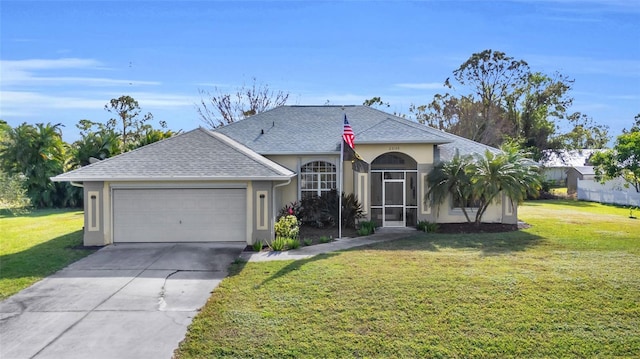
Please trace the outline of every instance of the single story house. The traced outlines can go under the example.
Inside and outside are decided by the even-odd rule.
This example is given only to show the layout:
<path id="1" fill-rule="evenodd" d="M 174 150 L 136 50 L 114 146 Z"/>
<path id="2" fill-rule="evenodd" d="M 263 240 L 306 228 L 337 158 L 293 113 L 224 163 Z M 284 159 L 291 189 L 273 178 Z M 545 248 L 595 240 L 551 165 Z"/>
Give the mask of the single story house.
<path id="1" fill-rule="evenodd" d="M 578 185 L 578 180 L 595 180 L 595 171 L 593 166 L 576 166 L 570 168 L 566 170 L 567 176 L 567 194 L 572 195 L 577 193 Z"/>
<path id="2" fill-rule="evenodd" d="M 574 167 L 583 167 L 589 165 L 589 160 L 593 154 L 603 150 L 595 149 L 577 149 L 575 150 L 545 150 L 544 155 L 545 159 L 542 163 L 543 173 L 544 179 L 559 185 L 566 185 L 568 170 Z"/>
<path id="3" fill-rule="evenodd" d="M 273 226 L 278 209 L 305 196 L 313 196 L 342 187 L 343 192 L 355 194 L 362 205 L 366 217 L 383 227 L 415 226 L 420 219 L 435 222 L 465 222 L 462 210 L 448 202 L 434 209 L 425 199 L 427 175 L 438 161 L 452 159 L 456 150 L 463 154 L 498 150 L 367 106 L 282 106 L 250 117 L 212 131 L 200 128 L 143 147 L 54 177 L 53 181 L 69 181 L 84 188 L 85 227 L 84 232 L 84 245 L 104 245 L 123 242 L 242 241 L 248 243 L 273 238 Z M 355 135 L 355 150 L 369 165 L 365 173 L 354 171 L 349 160 L 340 165 L 343 121 L 346 115 Z M 517 222 L 517 210 L 507 198 L 501 198 L 485 214 L 484 221 L 513 224 Z"/>

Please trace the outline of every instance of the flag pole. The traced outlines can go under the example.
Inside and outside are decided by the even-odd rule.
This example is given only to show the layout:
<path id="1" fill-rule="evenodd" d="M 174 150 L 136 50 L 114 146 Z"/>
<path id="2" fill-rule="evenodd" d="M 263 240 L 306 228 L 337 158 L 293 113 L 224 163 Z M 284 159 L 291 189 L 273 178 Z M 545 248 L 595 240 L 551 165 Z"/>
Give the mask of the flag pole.
<path id="1" fill-rule="evenodd" d="M 343 184 L 344 176 L 343 172 L 344 152 L 344 140 L 343 135 L 340 136 L 341 140 L 339 165 L 340 177 L 338 198 L 339 196 L 339 231 L 338 238 L 342 238 L 342 198 Z M 344 113 L 341 122 L 341 135 L 344 130 L 344 119 L 346 115 Z"/>

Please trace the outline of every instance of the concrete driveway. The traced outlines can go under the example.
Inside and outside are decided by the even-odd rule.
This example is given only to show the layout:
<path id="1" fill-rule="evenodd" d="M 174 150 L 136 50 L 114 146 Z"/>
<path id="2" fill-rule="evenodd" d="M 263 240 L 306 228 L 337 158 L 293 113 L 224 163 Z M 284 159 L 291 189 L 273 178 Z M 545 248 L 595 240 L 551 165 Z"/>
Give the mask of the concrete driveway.
<path id="1" fill-rule="evenodd" d="M 211 292 L 227 274 L 226 267 L 239 256 L 246 244 L 235 242 L 216 243 L 124 244 L 108 246 L 24 290 L 0 303 L 0 359 L 23 358 L 171 358 L 173 351 L 184 337 L 188 325 L 209 297 Z"/>

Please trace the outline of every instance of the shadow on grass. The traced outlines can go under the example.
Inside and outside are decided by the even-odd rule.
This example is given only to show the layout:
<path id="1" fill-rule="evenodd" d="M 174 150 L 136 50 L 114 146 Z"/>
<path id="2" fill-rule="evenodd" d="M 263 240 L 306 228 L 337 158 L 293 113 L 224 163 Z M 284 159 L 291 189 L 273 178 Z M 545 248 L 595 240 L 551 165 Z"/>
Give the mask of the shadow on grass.
<path id="1" fill-rule="evenodd" d="M 307 259 L 295 260 L 278 271 L 255 287 L 259 287 L 279 278 L 283 277 L 294 271 L 299 270 L 303 266 L 310 263 L 331 258 L 340 254 L 337 252 L 333 252 L 331 253 L 327 253 L 316 255 Z"/>
<path id="2" fill-rule="evenodd" d="M 402 239 L 373 244 L 364 247 L 349 249 L 355 251 L 364 249 L 371 250 L 428 251 L 436 252 L 444 249 L 450 249 L 473 250 L 480 251 L 483 256 L 507 255 L 516 252 L 524 251 L 539 244 L 545 238 L 519 230 L 510 232 L 492 233 L 458 234 L 415 234 Z"/>
<path id="3" fill-rule="evenodd" d="M 51 274 L 63 268 L 69 264 L 95 251 L 95 248 L 86 248 L 82 246 L 82 230 L 78 230 L 55 238 L 34 246 L 23 251 L 0 256 L 0 279 L 32 277 L 43 277 Z"/>

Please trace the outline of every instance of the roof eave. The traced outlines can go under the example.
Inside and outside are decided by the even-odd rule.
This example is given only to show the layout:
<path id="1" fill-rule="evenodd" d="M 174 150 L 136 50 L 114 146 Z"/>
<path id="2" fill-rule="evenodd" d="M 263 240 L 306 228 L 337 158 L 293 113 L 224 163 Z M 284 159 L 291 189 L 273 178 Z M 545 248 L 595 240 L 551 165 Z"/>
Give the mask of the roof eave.
<path id="1" fill-rule="evenodd" d="M 200 181 L 257 181 L 288 180 L 296 176 L 295 172 L 289 175 L 273 176 L 245 176 L 241 177 L 235 176 L 183 176 L 161 177 L 88 177 L 68 178 L 50 177 L 51 181 L 56 182 L 159 182 L 182 181 L 187 181 L 191 182 Z"/>

